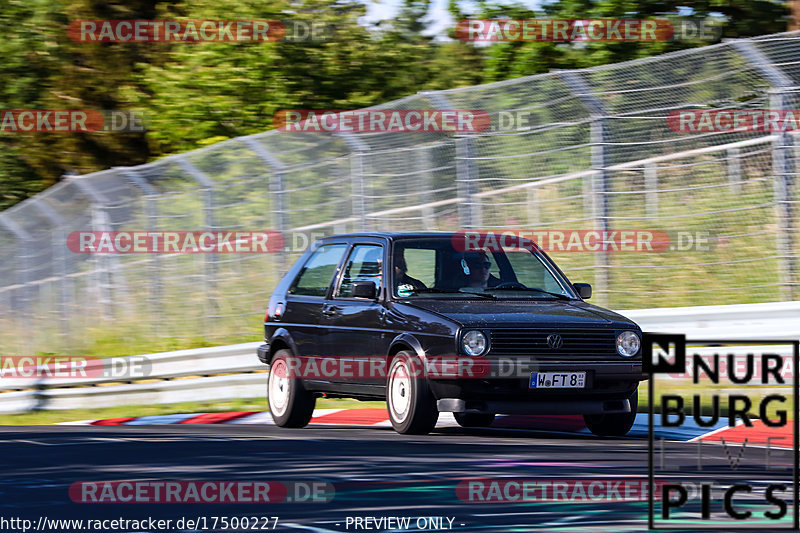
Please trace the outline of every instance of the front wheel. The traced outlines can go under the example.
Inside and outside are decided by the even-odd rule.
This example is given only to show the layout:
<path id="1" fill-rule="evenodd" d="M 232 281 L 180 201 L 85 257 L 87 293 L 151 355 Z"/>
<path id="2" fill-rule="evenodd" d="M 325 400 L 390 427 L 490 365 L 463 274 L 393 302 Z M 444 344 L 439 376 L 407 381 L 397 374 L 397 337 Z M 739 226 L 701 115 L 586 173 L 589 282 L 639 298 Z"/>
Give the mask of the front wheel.
<path id="1" fill-rule="evenodd" d="M 487 427 L 492 424 L 495 418 L 495 413 L 490 413 L 486 414 L 480 413 L 454 413 L 454 417 L 456 421 L 461 427 L 468 428 Z"/>
<path id="2" fill-rule="evenodd" d="M 298 428 L 306 426 L 311 419 L 315 405 L 316 397 L 304 388 L 299 378 L 292 376 L 290 370 L 290 362 L 293 356 L 289 350 L 283 349 L 277 352 L 271 363 L 268 381 L 268 400 L 270 412 L 276 425 L 283 427 Z"/>
<path id="3" fill-rule="evenodd" d="M 422 363 L 411 351 L 400 351 L 392 361 L 388 373 L 386 391 L 388 413 L 393 427 L 400 434 L 426 434 L 433 430 L 438 420 L 438 410 L 433 396 L 429 388 L 425 377 L 421 371 Z"/>
<path id="4" fill-rule="evenodd" d="M 596 415 L 583 415 L 587 428 L 594 434 L 600 436 L 624 436 L 629 432 L 633 425 L 636 416 L 638 405 L 638 386 L 629 398 L 631 407 L 631 412 L 627 413 L 620 413 Z"/>

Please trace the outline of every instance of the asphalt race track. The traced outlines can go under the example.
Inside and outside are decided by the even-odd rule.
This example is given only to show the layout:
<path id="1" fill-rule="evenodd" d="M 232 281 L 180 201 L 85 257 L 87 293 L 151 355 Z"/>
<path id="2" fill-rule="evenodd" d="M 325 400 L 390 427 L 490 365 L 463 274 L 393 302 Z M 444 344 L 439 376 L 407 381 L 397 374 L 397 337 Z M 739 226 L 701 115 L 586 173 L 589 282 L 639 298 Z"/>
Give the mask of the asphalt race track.
<path id="1" fill-rule="evenodd" d="M 463 480 L 482 478 L 512 478 L 572 480 L 647 479 L 647 441 L 640 438 L 605 439 L 583 434 L 552 433 L 528 430 L 439 428 L 431 435 L 420 437 L 402 436 L 387 428 L 348 428 L 335 426 L 293 430 L 264 425 L 169 425 L 165 426 L 56 426 L 2 427 L 3 476 L 0 480 L 0 508 L 3 517 L 40 518 L 123 518 L 127 519 L 232 516 L 279 516 L 276 531 L 365 531 L 346 524 L 347 517 L 368 516 L 454 517 L 452 529 L 464 531 L 521 531 L 532 530 L 595 531 L 612 527 L 616 531 L 639 531 L 647 529 L 647 501 L 466 503 L 457 497 L 456 486 Z M 335 497 L 328 503 L 208 504 L 74 503 L 67 492 L 74 481 L 144 480 L 212 480 L 327 481 L 335 486 Z M 695 464 L 695 448 L 691 443 L 675 442 L 669 460 Z M 718 467 L 706 467 L 707 475 L 721 480 L 734 474 L 738 480 L 747 472 L 718 462 Z M 721 446 L 708 445 L 705 454 L 724 456 Z"/>

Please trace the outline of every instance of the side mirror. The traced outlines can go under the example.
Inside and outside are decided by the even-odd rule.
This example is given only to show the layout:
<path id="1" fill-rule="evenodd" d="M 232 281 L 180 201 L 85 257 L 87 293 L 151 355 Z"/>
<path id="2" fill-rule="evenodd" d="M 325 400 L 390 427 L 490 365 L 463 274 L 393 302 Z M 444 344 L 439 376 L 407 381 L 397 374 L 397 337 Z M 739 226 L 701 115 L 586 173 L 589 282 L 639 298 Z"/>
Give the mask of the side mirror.
<path id="1" fill-rule="evenodd" d="M 586 283 L 574 283 L 573 286 L 579 294 L 580 297 L 584 299 L 589 299 L 592 295 L 592 288 L 590 284 Z"/>
<path id="2" fill-rule="evenodd" d="M 358 298 L 362 298 L 374 300 L 377 295 L 377 288 L 375 282 L 371 281 L 354 281 L 352 288 L 352 296 Z"/>

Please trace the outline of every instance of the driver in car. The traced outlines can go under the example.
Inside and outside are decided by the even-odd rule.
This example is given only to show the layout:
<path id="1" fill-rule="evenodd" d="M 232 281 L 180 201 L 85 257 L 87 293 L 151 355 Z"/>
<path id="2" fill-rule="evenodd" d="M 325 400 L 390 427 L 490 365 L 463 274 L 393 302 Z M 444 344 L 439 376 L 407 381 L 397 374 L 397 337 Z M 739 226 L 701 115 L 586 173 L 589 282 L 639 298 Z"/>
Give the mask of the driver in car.
<path id="1" fill-rule="evenodd" d="M 409 294 L 415 290 L 424 289 L 426 288 L 425 284 L 421 281 L 412 277 L 407 274 L 407 266 L 404 255 L 404 249 L 396 246 L 393 253 L 394 275 L 395 292 L 400 296 Z"/>
<path id="2" fill-rule="evenodd" d="M 476 288 L 483 289 L 497 285 L 499 280 L 490 274 L 491 262 L 486 252 L 469 252 L 465 254 L 462 265 L 464 271 L 467 278 L 466 282 L 467 284 L 464 289 Z"/>

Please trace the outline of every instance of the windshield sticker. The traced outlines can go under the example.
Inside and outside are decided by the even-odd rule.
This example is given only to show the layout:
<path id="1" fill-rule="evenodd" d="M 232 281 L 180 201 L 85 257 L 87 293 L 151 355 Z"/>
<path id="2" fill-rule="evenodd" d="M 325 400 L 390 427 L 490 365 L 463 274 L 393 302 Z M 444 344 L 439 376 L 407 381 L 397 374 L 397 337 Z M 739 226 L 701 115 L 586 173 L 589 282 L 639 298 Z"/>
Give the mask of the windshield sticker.
<path id="1" fill-rule="evenodd" d="M 414 286 L 410 284 L 402 284 L 398 286 L 397 292 L 398 296 L 410 296 L 414 291 Z"/>

